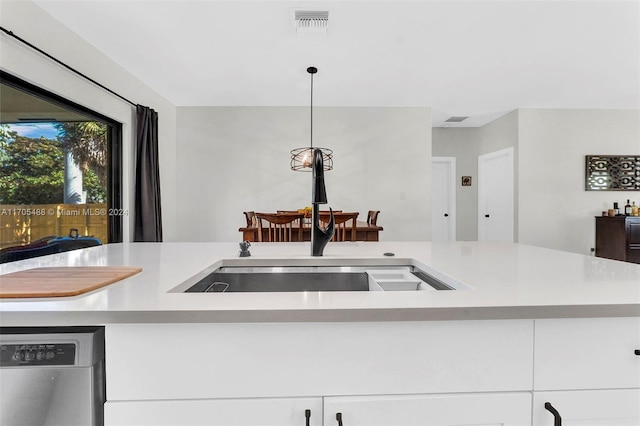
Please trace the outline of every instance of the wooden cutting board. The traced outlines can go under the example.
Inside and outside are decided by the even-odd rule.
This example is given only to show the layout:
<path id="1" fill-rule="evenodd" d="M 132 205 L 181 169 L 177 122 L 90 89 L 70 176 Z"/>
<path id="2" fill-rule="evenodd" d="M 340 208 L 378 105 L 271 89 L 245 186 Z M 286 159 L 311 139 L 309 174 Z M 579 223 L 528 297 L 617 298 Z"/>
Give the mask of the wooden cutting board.
<path id="1" fill-rule="evenodd" d="M 73 296 L 88 292 L 105 286 L 139 273 L 143 268 L 131 267 L 119 267 L 97 266 L 95 267 L 41 267 L 0 275 L 0 298 L 22 298 L 55 297 Z"/>

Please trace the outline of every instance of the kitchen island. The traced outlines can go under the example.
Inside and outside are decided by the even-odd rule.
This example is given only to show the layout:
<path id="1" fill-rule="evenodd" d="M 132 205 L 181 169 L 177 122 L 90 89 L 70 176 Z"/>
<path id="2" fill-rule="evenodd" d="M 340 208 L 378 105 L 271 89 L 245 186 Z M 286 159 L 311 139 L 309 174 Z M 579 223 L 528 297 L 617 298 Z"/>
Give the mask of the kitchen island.
<path id="1" fill-rule="evenodd" d="M 515 244 L 468 242 L 444 243 L 329 243 L 322 258 L 309 257 L 309 243 L 253 244 L 250 258 L 238 258 L 237 243 L 113 244 L 0 266 L 1 274 L 39 266 L 141 266 L 139 274 L 94 292 L 68 298 L 0 300 L 0 320 L 3 326 L 104 325 L 106 329 L 107 384 L 106 425 L 204 424 L 213 425 L 304 425 L 306 409 L 311 411 L 310 425 L 338 425 L 337 412 L 344 425 L 464 424 L 553 425 L 554 415 L 547 405 L 558 410 L 564 421 L 589 418 L 592 424 L 621 425 L 640 424 L 640 265 Z M 413 264 L 461 290 L 441 291 L 243 293 L 179 293 L 171 291 L 212 265 L 283 265 Z"/>

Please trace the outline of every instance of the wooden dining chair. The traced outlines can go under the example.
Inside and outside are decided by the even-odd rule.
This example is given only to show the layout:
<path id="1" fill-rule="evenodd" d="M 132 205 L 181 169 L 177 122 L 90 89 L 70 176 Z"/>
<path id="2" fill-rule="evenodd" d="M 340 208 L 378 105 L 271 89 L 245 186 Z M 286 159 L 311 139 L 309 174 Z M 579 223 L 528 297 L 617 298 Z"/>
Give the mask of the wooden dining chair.
<path id="1" fill-rule="evenodd" d="M 332 241 L 356 241 L 356 224 L 359 213 L 357 212 L 334 212 L 334 216 L 335 232 Z M 319 220 L 326 226 L 330 219 L 330 214 L 327 212 L 320 212 L 319 216 Z"/>
<path id="2" fill-rule="evenodd" d="M 257 226 L 255 212 L 251 211 L 247 211 L 249 212 L 243 212 L 244 216 L 245 215 L 247 227 L 249 228 Z"/>
<path id="3" fill-rule="evenodd" d="M 282 214 L 272 213 L 255 213 L 258 226 L 258 242 L 281 242 L 302 241 L 302 226 L 304 214 L 298 213 L 286 213 Z"/>
<path id="4" fill-rule="evenodd" d="M 377 225 L 377 221 L 378 215 L 380 212 L 381 211 L 376 211 L 370 210 L 368 211 L 367 220 L 367 224 L 375 226 Z"/>

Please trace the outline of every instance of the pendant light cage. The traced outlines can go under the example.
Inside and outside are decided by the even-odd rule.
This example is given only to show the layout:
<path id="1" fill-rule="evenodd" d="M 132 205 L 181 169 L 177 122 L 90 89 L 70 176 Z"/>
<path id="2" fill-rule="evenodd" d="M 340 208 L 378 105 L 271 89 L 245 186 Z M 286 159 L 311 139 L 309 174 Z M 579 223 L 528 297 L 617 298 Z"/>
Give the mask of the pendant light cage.
<path id="1" fill-rule="evenodd" d="M 291 150 L 291 163 L 290 161 L 291 170 L 296 171 L 312 171 L 314 146 L 313 145 L 313 74 L 317 73 L 317 68 L 313 67 L 309 67 L 307 70 L 311 77 L 311 82 L 310 91 L 311 95 L 310 100 L 310 146 Z M 333 153 L 332 149 L 315 147 L 315 149 L 321 150 L 323 162 L 323 170 L 328 171 L 333 169 Z"/>
<path id="2" fill-rule="evenodd" d="M 302 148 L 297 148 L 291 151 L 291 170 L 298 171 L 312 171 L 313 159 L 313 149 L 320 149 L 322 153 L 323 163 L 323 170 L 328 171 L 333 169 L 333 151 L 327 148 L 313 147 L 306 147 Z"/>

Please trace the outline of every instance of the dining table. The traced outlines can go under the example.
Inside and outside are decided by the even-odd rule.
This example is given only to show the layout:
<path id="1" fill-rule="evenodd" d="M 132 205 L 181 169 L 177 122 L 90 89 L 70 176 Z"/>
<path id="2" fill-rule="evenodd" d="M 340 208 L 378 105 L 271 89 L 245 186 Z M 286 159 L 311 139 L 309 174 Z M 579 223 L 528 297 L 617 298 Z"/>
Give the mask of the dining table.
<path id="1" fill-rule="evenodd" d="M 383 227 L 370 224 L 364 221 L 356 221 L 356 241 L 379 241 L 379 232 L 383 230 Z M 239 232 L 242 232 L 244 241 L 248 241 L 253 242 L 258 241 L 258 232 L 259 230 L 257 226 L 247 226 L 239 228 Z M 311 237 L 311 226 L 310 221 L 303 221 L 303 241 L 310 241 Z M 263 236 L 265 236 L 264 240 L 266 241 L 266 235 L 267 229 L 263 227 Z"/>

